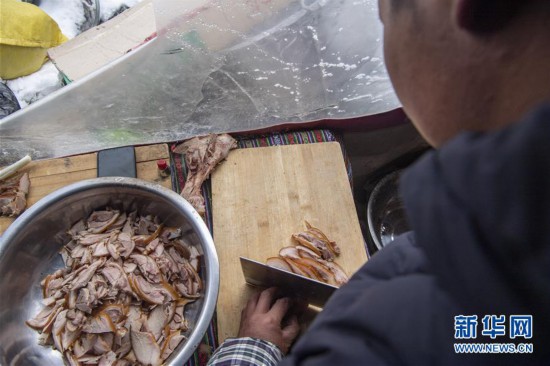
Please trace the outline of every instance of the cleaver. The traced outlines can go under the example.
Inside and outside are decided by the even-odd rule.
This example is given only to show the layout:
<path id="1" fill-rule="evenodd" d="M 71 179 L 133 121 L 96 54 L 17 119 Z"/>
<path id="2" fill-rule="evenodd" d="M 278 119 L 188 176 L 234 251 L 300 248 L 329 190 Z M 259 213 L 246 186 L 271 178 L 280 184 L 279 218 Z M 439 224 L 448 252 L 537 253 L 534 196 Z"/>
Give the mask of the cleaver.
<path id="1" fill-rule="evenodd" d="M 240 261 L 243 273 L 246 283 L 255 287 L 265 288 L 276 287 L 280 289 L 284 296 L 297 297 L 305 300 L 310 304 L 315 306 L 322 307 L 331 296 L 337 287 L 315 280 L 282 270 L 268 266 L 264 264 L 244 257 L 240 257 Z"/>

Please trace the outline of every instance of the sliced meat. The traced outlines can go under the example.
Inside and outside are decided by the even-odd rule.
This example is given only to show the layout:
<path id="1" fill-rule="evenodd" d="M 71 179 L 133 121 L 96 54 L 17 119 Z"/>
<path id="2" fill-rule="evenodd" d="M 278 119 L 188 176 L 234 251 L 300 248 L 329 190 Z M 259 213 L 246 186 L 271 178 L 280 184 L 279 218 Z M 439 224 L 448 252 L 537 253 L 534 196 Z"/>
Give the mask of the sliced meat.
<path id="1" fill-rule="evenodd" d="M 28 193 L 30 184 L 28 173 L 23 174 L 0 182 L 0 215 L 12 217 L 18 216 L 20 214 L 26 209 L 26 197 Z"/>
<path id="2" fill-rule="evenodd" d="M 77 358 L 71 351 L 68 351 L 64 353 L 65 356 L 69 365 L 70 366 L 79 366 L 81 365 Z"/>
<path id="3" fill-rule="evenodd" d="M 161 245 L 161 242 L 159 238 L 157 238 L 153 240 L 145 247 L 144 254 L 148 255 L 149 254 L 152 252 L 154 252 L 157 247 L 157 246 Z"/>
<path id="4" fill-rule="evenodd" d="M 145 324 L 145 329 L 152 334 L 157 341 L 160 338 L 162 331 L 165 327 L 172 319 L 174 315 L 175 311 L 175 302 L 171 302 L 166 304 L 156 306 L 149 315 L 147 320 Z"/>
<path id="5" fill-rule="evenodd" d="M 109 254 L 113 259 L 118 260 L 120 259 L 120 245 L 117 241 L 110 239 L 106 245 L 106 248 Z"/>
<path id="6" fill-rule="evenodd" d="M 133 236 L 135 233 L 134 226 L 133 226 L 137 212 L 135 211 L 128 215 L 127 219 L 122 229 L 122 233 L 128 234 L 129 236 Z"/>
<path id="7" fill-rule="evenodd" d="M 88 219 L 76 222 L 68 232 L 71 239 L 60 251 L 65 267 L 45 277 L 41 282 L 44 308 L 34 318 L 27 321 L 28 325 L 42 332 L 37 338 L 40 345 L 51 345 L 63 353 L 67 364 L 82 365 L 114 365 L 161 364 L 185 337 L 181 333 L 188 330 L 188 324 L 184 316 L 185 305 L 200 298 L 203 284 L 199 274 L 200 250 L 183 242 L 181 228 L 164 228 L 159 219 L 153 216 L 139 217 L 135 212 L 128 215 L 115 210 L 107 209 L 93 212 Z"/>
<path id="8" fill-rule="evenodd" d="M 299 259 L 300 257 L 298 250 L 297 251 L 296 247 L 283 247 L 279 252 L 279 256 L 283 257 L 284 258 Z"/>
<path id="9" fill-rule="evenodd" d="M 80 220 L 74 224 L 68 232 L 68 233 L 71 237 L 75 237 L 76 236 L 80 233 L 86 230 L 86 225 L 84 221 L 85 220 Z"/>
<path id="10" fill-rule="evenodd" d="M 110 284 L 110 285 L 116 289 L 119 289 L 129 293 L 132 293 L 125 270 L 117 263 L 113 262 L 109 262 L 101 269 L 101 273 Z"/>
<path id="11" fill-rule="evenodd" d="M 161 348 L 161 359 L 164 360 L 170 356 L 170 355 L 177 347 L 181 342 L 182 341 L 186 339 L 186 337 L 182 335 L 181 336 L 181 331 L 174 331 L 176 332 L 171 332 L 165 340 Z"/>
<path id="12" fill-rule="evenodd" d="M 112 365 L 115 366 L 130 366 L 132 365 L 131 361 L 125 358 L 123 359 L 119 359 Z"/>
<path id="13" fill-rule="evenodd" d="M 143 216 L 139 218 L 137 225 L 137 233 L 140 235 L 148 235 L 153 232 L 157 230 L 157 225 L 154 220 L 154 218 L 150 215 L 146 215 L 148 216 Z"/>
<path id="14" fill-rule="evenodd" d="M 333 260 L 335 256 L 333 252 L 328 248 L 326 244 L 318 238 L 306 232 L 302 232 L 297 234 L 292 235 L 292 238 L 302 245 L 310 249 L 321 256 L 324 260 Z"/>
<path id="15" fill-rule="evenodd" d="M 159 237 L 159 239 L 163 241 L 165 243 L 169 243 L 171 240 L 179 238 L 181 236 L 182 232 L 181 228 L 171 227 L 165 227 Z"/>
<path id="16" fill-rule="evenodd" d="M 67 314 L 67 322 L 66 327 L 68 331 L 73 332 L 74 332 L 79 329 L 83 326 L 86 320 L 86 318 L 84 314 L 84 312 L 74 309 L 73 310 L 69 310 Z"/>
<path id="17" fill-rule="evenodd" d="M 54 314 L 53 315 L 44 326 L 42 329 L 43 334 L 44 333 L 48 333 L 52 332 L 52 328 L 54 324 L 54 321 L 57 320 L 57 317 L 60 312 L 63 311 L 63 307 L 64 299 L 61 303 L 59 300 L 56 304 L 57 307 Z"/>
<path id="18" fill-rule="evenodd" d="M 127 217 L 126 213 L 123 212 L 122 214 L 121 212 L 117 219 L 110 227 L 108 230 L 110 231 L 117 230 L 121 230 L 124 226 L 125 222 L 127 221 Z"/>
<path id="19" fill-rule="evenodd" d="M 59 289 L 61 289 L 64 284 L 64 278 L 62 277 L 52 277 L 54 278 L 46 279 L 43 289 L 44 296 L 45 296 L 49 297 L 54 295 Z"/>
<path id="20" fill-rule="evenodd" d="M 307 272 L 299 265 L 293 262 L 291 259 L 287 258 L 285 259 L 283 259 L 287 262 L 293 273 L 306 277 L 309 277 Z"/>
<path id="21" fill-rule="evenodd" d="M 90 291 L 90 296 L 94 299 L 92 303 L 94 306 L 99 304 L 103 299 L 107 297 L 111 297 L 118 293 L 118 289 L 110 289 L 104 277 L 99 274 L 95 274 L 89 282 L 87 287 Z"/>
<path id="22" fill-rule="evenodd" d="M 106 333 L 102 334 L 99 334 L 94 344 L 92 349 L 94 354 L 98 355 L 102 355 L 107 353 L 111 351 L 113 347 L 114 337 L 113 333 Z"/>
<path id="23" fill-rule="evenodd" d="M 19 180 L 19 187 L 18 185 L 19 192 L 21 192 L 28 195 L 30 186 L 30 181 L 28 173 L 24 173 Z"/>
<path id="24" fill-rule="evenodd" d="M 313 226 L 307 221 L 305 221 L 305 223 L 309 233 L 323 241 L 324 241 L 327 246 L 333 253 L 336 256 L 340 255 L 340 249 L 336 243 L 336 242 L 332 241 L 319 229 Z"/>
<path id="25" fill-rule="evenodd" d="M 49 297 L 48 297 L 42 300 L 41 302 L 44 306 L 49 307 L 53 306 L 57 300 L 57 298 L 53 296 Z"/>
<path id="26" fill-rule="evenodd" d="M 271 257 L 267 259 L 266 264 L 269 266 L 293 273 L 292 269 L 285 259 L 284 259 L 280 257 Z"/>
<path id="27" fill-rule="evenodd" d="M 89 249 L 91 248 L 89 246 L 83 253 L 83 255 L 80 260 L 80 265 L 83 266 L 87 264 L 91 264 L 93 260 L 92 253 L 93 252 Z"/>
<path id="28" fill-rule="evenodd" d="M 62 333 L 64 330 L 67 319 L 66 320 L 66 315 L 69 310 L 62 310 L 57 316 L 53 325 L 52 330 L 52 335 L 54 342 L 55 347 L 63 354 L 64 350 L 62 339 Z"/>
<path id="29" fill-rule="evenodd" d="M 160 242 L 159 245 L 156 246 L 152 254 L 153 256 L 157 257 L 161 256 L 164 252 L 165 248 L 164 247 L 164 243 Z"/>
<path id="30" fill-rule="evenodd" d="M 61 343 L 64 350 L 68 349 L 73 346 L 73 345 L 81 334 L 81 331 L 78 329 L 73 331 L 69 331 L 67 328 L 67 324 L 70 324 L 67 320 L 66 326 L 61 336 Z"/>
<path id="31" fill-rule="evenodd" d="M 184 332 L 188 330 L 188 325 L 187 321 L 184 316 L 185 305 L 178 305 L 175 310 L 172 320 L 169 324 L 169 328 L 171 331 L 175 331 L 180 330 Z"/>
<path id="32" fill-rule="evenodd" d="M 52 346 L 53 344 L 53 340 L 51 336 L 51 333 L 40 333 L 38 337 L 38 344 L 42 346 Z"/>
<path id="33" fill-rule="evenodd" d="M 77 242 L 81 245 L 87 246 L 95 244 L 101 241 L 109 239 L 111 235 L 110 233 L 105 233 L 101 234 L 88 234 L 84 236 L 77 237 Z"/>
<path id="34" fill-rule="evenodd" d="M 88 247 L 84 246 L 79 244 L 80 245 L 76 245 L 71 251 L 70 254 L 72 258 L 77 259 L 82 258 L 85 254 L 86 251 L 88 251 Z"/>
<path id="35" fill-rule="evenodd" d="M 162 278 L 160 271 L 154 259 L 149 256 L 145 255 L 137 254 L 132 254 L 129 258 L 133 260 L 137 265 L 142 275 L 150 281 L 154 283 L 160 283 Z"/>
<path id="36" fill-rule="evenodd" d="M 298 245 L 296 248 L 298 252 L 300 257 L 305 258 L 311 258 L 317 260 L 317 259 L 321 259 L 321 256 L 312 250 L 304 246 Z"/>
<path id="37" fill-rule="evenodd" d="M 137 306 L 130 306 L 127 315 L 125 326 L 128 329 L 141 330 L 142 326 L 145 322 L 147 320 L 145 316 L 141 311 L 141 309 Z"/>
<path id="38" fill-rule="evenodd" d="M 74 355 L 78 358 L 82 357 L 83 356 L 90 351 L 95 343 L 97 338 L 97 334 L 90 334 L 84 333 L 74 345 Z"/>
<path id="39" fill-rule="evenodd" d="M 309 266 L 294 259 L 288 258 L 284 258 L 288 262 L 294 273 L 313 279 L 320 281 L 322 281 L 316 271 L 309 267 Z"/>
<path id="40" fill-rule="evenodd" d="M 102 308 L 102 312 L 108 315 L 114 325 L 122 321 L 125 317 L 128 310 L 129 309 L 125 308 L 122 304 L 108 304 L 110 305 L 106 305 Z"/>
<path id="41" fill-rule="evenodd" d="M 184 262 L 183 265 L 189 275 L 188 285 L 189 293 L 190 296 L 193 297 L 199 296 L 202 289 L 202 281 L 200 277 L 200 276 L 190 264 L 189 262 Z"/>
<path id="42" fill-rule="evenodd" d="M 82 331 L 86 333 L 98 334 L 103 333 L 114 332 L 116 331 L 116 327 L 111 320 L 111 319 L 105 312 L 101 312 L 94 317 L 89 317 L 85 325 L 83 326 Z"/>
<path id="43" fill-rule="evenodd" d="M 333 272 L 326 266 L 321 262 L 317 260 L 310 258 L 301 258 L 294 260 L 299 264 L 307 266 L 316 273 L 317 277 L 323 282 L 336 286 L 339 285 L 337 282 Z"/>
<path id="44" fill-rule="evenodd" d="M 94 257 L 100 257 L 109 255 L 109 252 L 106 245 L 105 241 L 102 241 L 94 245 L 92 253 L 93 258 Z"/>
<path id="45" fill-rule="evenodd" d="M 197 273 L 200 271 L 200 259 L 202 256 L 198 250 L 196 246 L 190 245 L 189 244 L 188 248 L 190 255 L 188 259 L 190 264 Z"/>
<path id="46" fill-rule="evenodd" d="M 102 355 L 91 355 L 87 354 L 77 359 L 78 361 L 79 362 L 85 365 L 94 365 L 98 364 L 99 360 L 101 359 Z"/>
<path id="47" fill-rule="evenodd" d="M 75 305 L 76 309 L 80 310 L 88 314 L 91 314 L 92 310 L 92 303 L 93 303 L 95 299 L 90 294 L 90 292 L 88 288 L 83 288 L 79 290 Z"/>
<path id="48" fill-rule="evenodd" d="M 125 356 L 131 351 L 132 347 L 130 339 L 130 333 L 131 332 L 127 331 L 126 332 L 123 336 L 118 335 L 115 335 L 115 343 L 117 346 L 115 350 L 116 355 L 119 359 Z M 127 328 L 122 328 L 125 329 Z"/>
<path id="49" fill-rule="evenodd" d="M 120 211 L 109 211 L 94 211 L 89 217 L 87 221 L 88 223 L 88 232 L 92 234 L 97 234 L 105 232 L 108 229 L 115 223 L 120 215 Z"/>
<path id="50" fill-rule="evenodd" d="M 137 264 L 129 262 L 124 262 L 123 267 L 124 272 L 128 274 L 131 273 L 133 273 L 137 268 Z"/>
<path id="51" fill-rule="evenodd" d="M 139 362 L 145 365 L 160 365 L 161 362 L 160 355 L 161 357 L 160 348 L 152 334 L 147 332 L 142 332 L 131 330 L 131 337 L 130 335 L 131 340 L 132 348 L 136 358 Z"/>
<path id="52" fill-rule="evenodd" d="M 178 297 L 174 297 L 171 292 L 166 289 L 163 285 L 156 285 L 152 284 L 139 275 L 135 275 L 131 274 L 129 277 L 129 282 L 132 289 L 138 296 L 140 299 L 145 301 L 151 304 L 162 304 L 166 301 L 173 301 Z"/>
<path id="53" fill-rule="evenodd" d="M 325 261 L 327 262 L 321 262 L 327 267 L 328 267 L 333 274 L 337 285 L 339 286 L 343 284 L 347 283 L 348 279 L 349 279 L 347 275 L 343 269 L 336 263 L 335 262 L 331 262 Z"/>
<path id="54" fill-rule="evenodd" d="M 59 252 L 66 267 L 72 267 L 74 262 L 74 259 L 69 251 L 65 245 Z"/>
<path id="55" fill-rule="evenodd" d="M 119 251 L 120 255 L 122 258 L 126 258 L 134 251 L 135 245 L 134 241 L 132 239 L 131 235 L 125 232 L 123 232 L 118 235 L 118 243 L 120 244 L 121 248 Z"/>
<path id="56" fill-rule="evenodd" d="M 51 306 L 43 308 L 35 317 L 26 321 L 27 325 L 35 329 L 40 330 L 44 328 L 48 322 L 50 322 L 52 318 L 56 315 L 56 311 L 60 309 L 60 305 L 56 306 Z"/>
<path id="57" fill-rule="evenodd" d="M 103 354 L 101 358 L 99 359 L 98 366 L 113 366 L 117 359 L 117 355 L 112 351 L 108 351 L 107 353 Z"/>

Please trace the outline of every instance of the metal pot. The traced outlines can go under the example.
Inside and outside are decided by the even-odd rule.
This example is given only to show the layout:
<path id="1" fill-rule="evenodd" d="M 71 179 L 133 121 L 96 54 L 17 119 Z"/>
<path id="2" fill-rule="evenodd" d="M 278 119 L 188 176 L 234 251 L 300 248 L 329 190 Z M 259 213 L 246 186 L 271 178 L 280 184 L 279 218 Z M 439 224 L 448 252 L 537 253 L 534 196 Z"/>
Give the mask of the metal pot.
<path id="1" fill-rule="evenodd" d="M 63 365 L 61 353 L 38 344 L 38 333 L 26 325 L 25 321 L 34 316 L 42 307 L 40 302 L 42 295 L 39 282 L 48 274 L 64 266 L 58 251 L 67 241 L 66 231 L 77 221 L 88 216 L 93 210 L 108 206 L 128 212 L 135 210 L 142 214 L 157 215 L 166 225 L 181 227 L 185 239 L 202 253 L 201 274 L 205 285 L 203 297 L 186 307 L 185 315 L 189 323 L 188 340 L 181 343 L 166 362 L 167 365 L 180 365 L 189 359 L 201 341 L 215 310 L 219 286 L 219 263 L 212 238 L 205 224 L 189 203 L 176 193 L 156 184 L 132 178 L 110 178 L 92 179 L 76 183 L 52 193 L 35 204 L 20 216 L 8 229 L 0 239 L 0 365 Z"/>
<path id="2" fill-rule="evenodd" d="M 367 216 L 370 240 L 374 245 L 374 250 L 377 251 L 393 241 L 396 237 L 410 230 L 403 203 L 399 195 L 399 179 L 402 171 L 396 171 L 387 175 L 377 183 L 369 198 L 367 209 Z"/>

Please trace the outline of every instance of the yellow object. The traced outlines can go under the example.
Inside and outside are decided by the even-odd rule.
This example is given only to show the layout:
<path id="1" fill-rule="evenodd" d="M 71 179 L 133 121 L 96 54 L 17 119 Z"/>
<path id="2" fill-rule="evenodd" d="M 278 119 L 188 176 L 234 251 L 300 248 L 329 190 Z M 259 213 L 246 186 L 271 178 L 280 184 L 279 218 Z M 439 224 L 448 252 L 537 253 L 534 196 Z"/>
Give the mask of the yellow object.
<path id="1" fill-rule="evenodd" d="M 67 40 L 54 20 L 46 13 L 38 7 L 32 4 L 13 0 L 0 0 L 0 79 L 11 79 L 30 74 L 39 69 L 47 58 L 47 49 L 59 45 Z"/>

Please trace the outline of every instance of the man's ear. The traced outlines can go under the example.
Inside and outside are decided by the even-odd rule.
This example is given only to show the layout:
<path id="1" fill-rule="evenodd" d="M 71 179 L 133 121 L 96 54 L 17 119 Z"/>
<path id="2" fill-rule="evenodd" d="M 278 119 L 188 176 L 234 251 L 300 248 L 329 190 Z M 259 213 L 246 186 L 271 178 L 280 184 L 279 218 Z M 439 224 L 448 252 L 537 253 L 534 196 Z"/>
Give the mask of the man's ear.
<path id="1" fill-rule="evenodd" d="M 509 22 L 515 18 L 530 0 L 456 0 L 455 5 L 454 20 L 458 26 L 460 28 L 471 33 L 480 34 L 485 34 L 494 32 L 500 30 L 506 26 Z"/>

